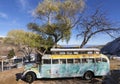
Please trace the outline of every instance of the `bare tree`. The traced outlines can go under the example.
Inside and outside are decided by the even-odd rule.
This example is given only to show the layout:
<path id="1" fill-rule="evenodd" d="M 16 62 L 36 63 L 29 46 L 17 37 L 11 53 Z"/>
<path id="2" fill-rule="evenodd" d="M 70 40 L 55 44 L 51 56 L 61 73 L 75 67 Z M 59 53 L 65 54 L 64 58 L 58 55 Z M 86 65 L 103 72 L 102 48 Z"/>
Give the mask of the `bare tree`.
<path id="1" fill-rule="evenodd" d="M 109 36 L 113 37 L 113 35 L 111 34 L 118 32 L 119 32 L 120 28 L 117 28 L 113 27 L 112 23 L 111 22 L 107 17 L 104 11 L 103 13 L 100 9 L 96 9 L 94 13 L 87 17 L 82 17 L 82 18 L 78 26 L 79 31 L 79 35 L 78 33 L 77 37 L 81 36 L 83 38 L 82 42 L 80 46 L 80 48 L 84 47 L 90 39 L 94 36 L 99 33 L 111 35 Z"/>

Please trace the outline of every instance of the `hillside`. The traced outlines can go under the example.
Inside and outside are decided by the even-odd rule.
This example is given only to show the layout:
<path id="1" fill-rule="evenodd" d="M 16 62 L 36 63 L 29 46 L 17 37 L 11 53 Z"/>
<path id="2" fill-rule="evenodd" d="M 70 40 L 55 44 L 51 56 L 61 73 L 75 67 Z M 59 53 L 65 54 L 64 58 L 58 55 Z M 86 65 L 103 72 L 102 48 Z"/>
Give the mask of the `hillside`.
<path id="1" fill-rule="evenodd" d="M 119 37 L 114 40 L 105 45 L 101 50 L 102 53 L 107 54 L 120 56 L 120 37 Z"/>
<path id="2" fill-rule="evenodd" d="M 14 51 L 16 56 L 20 56 L 24 54 L 20 52 L 18 52 L 18 50 L 17 46 L 10 44 L 4 43 L 3 39 L 4 41 L 4 38 L 0 37 L 0 56 L 7 56 L 10 50 L 14 49 Z"/>

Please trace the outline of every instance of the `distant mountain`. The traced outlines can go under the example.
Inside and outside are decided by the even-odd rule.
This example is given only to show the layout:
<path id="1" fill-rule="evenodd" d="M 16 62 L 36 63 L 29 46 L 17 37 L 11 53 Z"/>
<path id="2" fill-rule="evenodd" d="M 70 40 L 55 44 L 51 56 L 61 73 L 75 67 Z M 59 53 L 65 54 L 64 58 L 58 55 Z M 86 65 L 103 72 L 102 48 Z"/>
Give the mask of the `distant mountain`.
<path id="1" fill-rule="evenodd" d="M 4 38 L 6 37 L 0 37 L 0 56 L 8 56 L 9 51 L 12 49 L 14 49 L 15 54 L 18 56 L 20 56 L 24 54 L 20 52 L 18 52 L 18 47 L 14 45 L 6 43 L 4 43 Z"/>
<path id="2" fill-rule="evenodd" d="M 103 48 L 104 45 L 87 45 L 84 47 L 89 48 L 98 48 L 99 49 Z"/>
<path id="3" fill-rule="evenodd" d="M 105 54 L 114 55 L 120 56 L 120 37 L 118 38 L 117 38 L 114 40 L 105 45 L 101 50 L 101 53 Z"/>

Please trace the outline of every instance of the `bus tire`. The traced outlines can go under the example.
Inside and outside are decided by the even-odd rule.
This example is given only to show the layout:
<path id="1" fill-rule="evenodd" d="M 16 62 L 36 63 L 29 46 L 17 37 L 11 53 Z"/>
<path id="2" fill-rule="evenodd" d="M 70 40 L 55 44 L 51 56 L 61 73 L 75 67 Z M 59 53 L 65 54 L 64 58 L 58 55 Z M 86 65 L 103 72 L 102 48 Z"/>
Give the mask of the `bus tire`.
<path id="1" fill-rule="evenodd" d="M 32 72 L 28 72 L 25 76 L 25 81 L 28 83 L 32 83 L 36 78 L 35 79 L 35 74 Z"/>
<path id="2" fill-rule="evenodd" d="M 87 80 L 91 80 L 94 76 L 93 72 L 89 71 L 88 71 L 84 74 L 84 78 Z"/>

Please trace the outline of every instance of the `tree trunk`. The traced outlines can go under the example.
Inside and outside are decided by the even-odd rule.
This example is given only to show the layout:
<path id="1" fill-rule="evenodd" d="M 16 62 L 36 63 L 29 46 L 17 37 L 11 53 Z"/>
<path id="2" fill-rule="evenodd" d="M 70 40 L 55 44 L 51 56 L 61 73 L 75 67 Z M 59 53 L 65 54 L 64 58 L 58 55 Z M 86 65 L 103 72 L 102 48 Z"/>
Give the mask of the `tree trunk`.
<path id="1" fill-rule="evenodd" d="M 83 41 L 81 45 L 80 44 L 80 48 L 83 48 L 87 42 Z"/>
<path id="2" fill-rule="evenodd" d="M 80 48 L 83 48 L 86 43 L 87 43 L 86 36 L 84 36 L 84 38 L 80 46 Z"/>

